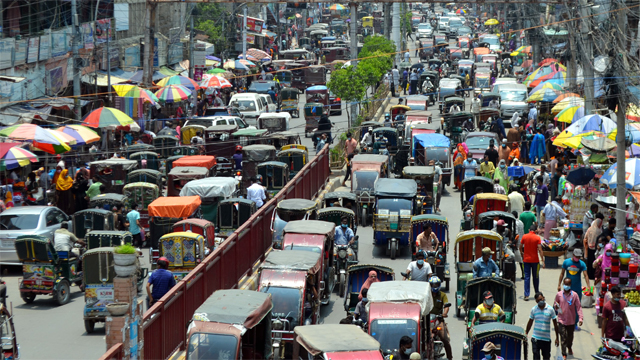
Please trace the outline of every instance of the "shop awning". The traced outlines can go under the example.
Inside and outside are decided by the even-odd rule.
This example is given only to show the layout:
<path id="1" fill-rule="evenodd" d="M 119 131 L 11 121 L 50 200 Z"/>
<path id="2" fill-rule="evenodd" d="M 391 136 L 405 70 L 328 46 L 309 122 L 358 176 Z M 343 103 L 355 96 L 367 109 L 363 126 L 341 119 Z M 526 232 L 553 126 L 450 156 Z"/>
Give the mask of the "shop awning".
<path id="1" fill-rule="evenodd" d="M 92 85 L 96 83 L 96 74 L 97 76 L 97 86 L 109 86 L 108 77 L 106 73 L 99 72 L 97 73 L 90 73 L 82 76 L 82 81 L 87 84 Z M 112 75 L 111 76 L 111 85 L 126 82 L 130 80 L 122 78 Z"/>
<path id="2" fill-rule="evenodd" d="M 31 123 L 35 119 L 46 120 L 52 110 L 52 106 L 46 106 L 35 108 L 30 106 L 20 105 L 15 105 L 0 109 L 0 124 L 6 126 L 25 123 Z"/>
<path id="3" fill-rule="evenodd" d="M 48 106 L 52 107 L 53 109 L 64 110 L 71 110 L 75 105 L 74 98 L 40 98 L 31 102 L 31 106 L 39 110 L 41 107 Z M 90 102 L 86 100 L 80 100 L 80 105 L 83 106 L 87 105 Z"/>

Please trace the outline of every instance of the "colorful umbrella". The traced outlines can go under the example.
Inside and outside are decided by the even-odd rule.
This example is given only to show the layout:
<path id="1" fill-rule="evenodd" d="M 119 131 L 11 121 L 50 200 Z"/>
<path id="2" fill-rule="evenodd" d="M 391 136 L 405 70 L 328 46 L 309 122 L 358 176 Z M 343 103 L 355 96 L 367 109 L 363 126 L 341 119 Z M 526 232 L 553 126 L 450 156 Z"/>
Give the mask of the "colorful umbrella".
<path id="1" fill-rule="evenodd" d="M 573 149 L 580 149 L 583 147 L 582 143 L 582 139 L 593 139 L 605 137 L 601 132 L 591 131 L 581 134 L 575 135 L 571 137 L 565 138 L 559 146 L 572 148 Z"/>
<path id="2" fill-rule="evenodd" d="M 500 22 L 496 19 L 490 19 L 486 20 L 484 24 L 485 26 L 498 25 L 499 23 Z"/>
<path id="3" fill-rule="evenodd" d="M 241 60 L 228 60 L 223 66 L 224 69 L 246 70 L 248 70 L 248 67 L 244 65 L 239 61 Z"/>
<path id="4" fill-rule="evenodd" d="M 249 48 L 251 49 L 247 49 L 247 54 L 252 56 L 255 58 L 260 60 L 267 59 L 271 60 L 271 56 L 266 52 L 262 50 L 253 48 Z"/>
<path id="5" fill-rule="evenodd" d="M 210 74 L 219 74 L 227 72 L 226 70 L 219 68 L 214 68 L 209 70 L 205 73 Z"/>
<path id="6" fill-rule="evenodd" d="M 640 185 L 640 159 L 634 158 L 632 159 L 627 159 L 625 162 L 625 184 L 626 188 L 631 189 L 639 185 Z M 600 182 L 606 184 L 611 188 L 617 188 L 617 162 L 608 169 L 600 179 Z"/>
<path id="7" fill-rule="evenodd" d="M 83 125 L 94 128 L 104 128 L 110 126 L 128 125 L 129 124 L 134 123 L 133 119 L 121 111 L 117 109 L 108 107 L 102 107 L 94 110 L 85 117 L 82 124 Z"/>
<path id="8" fill-rule="evenodd" d="M 625 130 L 626 136 L 631 138 L 632 142 L 635 143 L 640 142 L 640 123 L 629 123 L 625 125 Z M 615 141 L 616 139 L 617 132 L 617 128 L 616 128 L 608 134 L 608 138 L 609 138 Z"/>
<path id="9" fill-rule="evenodd" d="M 38 157 L 33 153 L 28 150 L 16 146 L 11 148 L 10 148 L 2 158 L 2 164 L 9 170 L 28 165 L 30 163 L 35 163 L 39 161 Z"/>
<path id="10" fill-rule="evenodd" d="M 544 88 L 537 91 L 530 96 L 524 101 L 529 102 L 551 102 L 560 95 L 560 92 L 556 90 L 548 88 Z"/>
<path id="11" fill-rule="evenodd" d="M 561 146 L 565 140 L 573 136 L 591 131 L 595 131 L 610 134 L 616 127 L 616 122 L 607 117 L 595 114 L 593 115 L 587 115 L 576 121 L 566 129 L 559 134 L 553 142 L 553 145 Z"/>
<path id="12" fill-rule="evenodd" d="M 533 87 L 535 87 L 542 83 L 547 82 L 554 83 L 560 86 L 565 86 L 566 72 L 562 71 L 558 71 L 556 72 L 542 76 L 530 82 L 528 86 Z"/>
<path id="13" fill-rule="evenodd" d="M 159 100 L 165 102 L 170 102 L 183 101 L 187 99 L 191 96 L 191 91 L 185 87 L 181 85 L 170 85 L 158 90 L 155 94 Z"/>
<path id="14" fill-rule="evenodd" d="M 77 142 L 77 145 L 83 145 L 95 142 L 100 140 L 100 136 L 93 130 L 87 127 L 80 125 L 67 125 L 56 129 L 56 131 L 61 132 L 74 137 Z"/>
<path id="15" fill-rule="evenodd" d="M 629 104 L 626 111 L 625 115 L 627 120 L 634 121 L 640 121 L 640 107 L 634 104 Z"/>
<path id="16" fill-rule="evenodd" d="M 530 46 L 521 46 L 514 51 L 519 53 L 521 52 L 530 53 L 532 52 L 532 47 Z"/>
<path id="17" fill-rule="evenodd" d="M 558 63 L 558 60 L 557 60 L 553 58 L 547 58 L 538 63 L 538 66 L 543 66 L 548 65 L 554 63 Z"/>
<path id="18" fill-rule="evenodd" d="M 456 14 L 463 15 L 467 13 L 464 9 L 458 9 L 457 11 L 456 9 Z"/>
<path id="19" fill-rule="evenodd" d="M 260 60 L 258 59 L 253 56 L 249 54 L 247 54 L 247 60 L 254 61 L 258 62 Z M 243 55 L 241 53 L 238 57 L 238 59 L 244 59 Z"/>
<path id="20" fill-rule="evenodd" d="M 334 4 L 329 7 L 329 10 L 337 11 L 341 10 L 345 10 L 345 7 L 343 5 L 339 4 Z"/>
<path id="21" fill-rule="evenodd" d="M 582 97 L 578 94 L 574 93 L 565 93 L 563 94 L 562 94 L 557 98 L 554 101 L 554 103 L 557 103 L 565 99 L 565 98 L 569 98 L 573 97 L 576 98 L 580 98 Z M 552 84 L 554 83 L 549 83 Z"/>
<path id="22" fill-rule="evenodd" d="M 238 60 L 236 60 L 236 61 L 245 66 L 250 67 L 255 67 L 256 65 L 256 64 L 248 60 L 240 59 Z"/>
<path id="23" fill-rule="evenodd" d="M 205 75 L 205 77 L 201 82 L 200 84 L 201 88 L 228 88 L 232 87 L 232 84 L 226 79 L 222 77 L 211 75 Z"/>
<path id="24" fill-rule="evenodd" d="M 74 145 L 78 142 L 73 137 L 67 134 L 53 130 L 49 129 L 45 129 L 45 131 L 49 132 L 52 136 L 59 140 L 60 144 L 42 143 L 35 141 L 32 142 L 33 147 L 41 150 L 50 154 L 60 154 L 72 150 L 70 145 Z"/>
<path id="25" fill-rule="evenodd" d="M 554 106 L 551 110 L 552 114 L 556 114 L 568 107 L 573 106 L 584 106 L 584 99 L 580 98 L 569 97 L 571 98 L 566 98 L 555 105 Z"/>
<path id="26" fill-rule="evenodd" d="M 188 89 L 192 92 L 199 89 L 198 83 L 191 79 L 187 77 L 178 75 L 168 77 L 164 78 L 157 83 L 158 86 L 164 87 L 170 85 L 182 85 Z"/>
<path id="27" fill-rule="evenodd" d="M 3 128 L 5 129 L 0 130 L 0 135 L 14 140 L 31 141 L 59 145 L 61 144 L 61 140 L 41 127 L 33 124 L 19 124 Z"/>
<path id="28" fill-rule="evenodd" d="M 540 84 L 534 88 L 529 92 L 529 96 L 530 96 L 539 90 L 544 89 L 550 89 L 559 91 L 563 91 L 563 88 L 557 84 L 545 82 Z"/>
<path id="29" fill-rule="evenodd" d="M 572 123 L 577 120 L 585 116 L 585 106 L 571 106 L 566 108 L 557 114 L 553 119 L 565 123 Z"/>
<path id="30" fill-rule="evenodd" d="M 130 98 L 141 98 L 148 102 L 152 104 L 157 104 L 158 98 L 150 90 L 144 89 L 134 85 L 113 85 L 114 90 L 115 90 L 117 95 L 121 97 Z"/>

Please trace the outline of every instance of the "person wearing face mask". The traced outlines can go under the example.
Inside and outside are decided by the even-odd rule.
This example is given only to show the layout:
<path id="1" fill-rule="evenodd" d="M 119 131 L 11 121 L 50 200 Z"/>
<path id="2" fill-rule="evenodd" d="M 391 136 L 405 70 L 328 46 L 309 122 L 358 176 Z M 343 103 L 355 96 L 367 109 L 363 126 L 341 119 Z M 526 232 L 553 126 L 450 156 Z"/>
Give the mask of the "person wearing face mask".
<path id="1" fill-rule="evenodd" d="M 611 300 L 606 303 L 605 304 L 602 311 L 602 315 L 601 338 L 608 338 L 620 342 L 625 334 L 625 325 L 628 332 L 631 333 L 627 316 L 623 310 L 627 304 L 623 299 L 621 290 L 619 286 L 614 286 L 611 290 Z"/>
<path id="2" fill-rule="evenodd" d="M 347 139 L 345 142 L 345 147 L 347 156 L 355 153 L 356 149 L 357 149 L 358 143 L 355 139 L 353 139 L 351 132 L 347 132 Z"/>
<path id="3" fill-rule="evenodd" d="M 509 188 L 509 184 L 511 180 L 512 179 L 508 176 L 508 172 L 505 160 L 500 160 L 496 169 L 493 179 L 497 179 L 499 180 L 499 184 L 502 186 L 503 190 L 502 194 L 506 193 L 507 189 Z"/>
<path id="4" fill-rule="evenodd" d="M 368 302 L 367 293 L 368 293 L 368 289 L 363 289 L 361 293 L 362 297 L 362 299 L 358 302 L 354 311 L 355 319 L 357 319 L 361 320 L 366 323 L 368 322 L 368 313 L 366 307 L 366 306 Z"/>
<path id="5" fill-rule="evenodd" d="M 579 296 L 573 289 L 571 278 L 565 278 L 561 289 L 556 295 L 554 303 L 554 307 L 558 314 L 557 316 L 560 323 L 561 351 L 564 358 L 568 355 L 573 355 L 572 344 L 573 346 L 574 331 L 578 326 L 582 326 L 583 320 L 583 313 Z M 576 319 L 576 314 L 578 315 L 578 319 Z"/>
<path id="6" fill-rule="evenodd" d="M 483 294 L 483 303 L 479 304 L 475 310 L 474 318 L 471 324 L 472 328 L 478 321 L 480 325 L 481 324 L 495 322 L 504 320 L 505 313 L 504 312 L 499 305 L 494 303 L 493 294 L 489 291 L 485 291 Z"/>
<path id="7" fill-rule="evenodd" d="M 584 261 L 580 260 L 583 258 L 583 250 L 578 248 L 573 250 L 573 256 L 563 262 L 560 276 L 558 284 L 558 291 L 561 291 L 561 283 L 563 280 L 566 272 L 566 276 L 571 282 L 573 291 L 577 293 L 581 300 L 582 295 L 582 287 L 581 274 L 584 278 L 587 288 L 589 288 L 590 284 L 587 272 L 587 267 Z"/>
<path id="8" fill-rule="evenodd" d="M 499 272 L 499 268 L 493 259 L 491 259 L 491 255 L 495 253 L 488 247 L 482 248 L 482 257 L 476 260 L 473 264 L 473 278 L 486 277 L 490 277 Z"/>
<path id="9" fill-rule="evenodd" d="M 416 253 L 416 261 L 410 262 L 407 268 L 407 277 L 411 277 L 411 281 L 422 281 L 426 282 L 432 273 L 432 271 L 429 263 L 425 262 L 426 254 L 421 250 Z"/>
<path id="10" fill-rule="evenodd" d="M 496 355 L 497 348 L 496 347 L 492 342 L 486 342 L 484 345 L 483 349 L 481 350 L 484 354 L 484 359 L 487 360 L 504 360 L 504 358 L 500 356 Z"/>
<path id="11" fill-rule="evenodd" d="M 481 175 L 490 179 L 493 178 L 494 172 L 495 172 L 495 168 L 494 163 L 492 163 L 489 159 L 489 155 L 485 152 L 484 157 L 482 163 L 481 162 L 479 171 Z"/>
<path id="12" fill-rule="evenodd" d="M 504 138 L 500 147 L 498 150 L 499 158 L 499 160 L 504 160 L 505 162 L 508 160 L 511 149 L 507 144 L 507 140 L 508 139 Z"/>
<path id="13" fill-rule="evenodd" d="M 335 227 L 334 242 L 335 245 L 352 245 L 355 241 L 355 236 L 353 230 L 349 228 L 348 224 L 349 220 L 346 216 L 341 218 L 341 224 Z M 334 256 L 336 252 L 336 248 L 334 246 Z M 349 248 L 349 252 L 352 252 L 351 248 Z"/>
<path id="14" fill-rule="evenodd" d="M 617 223 L 617 219 L 613 217 L 609 219 L 607 227 L 603 230 L 602 234 L 606 236 L 608 240 L 615 238 L 615 230 Z"/>
<path id="15" fill-rule="evenodd" d="M 534 297 L 537 303 L 531 310 L 525 333 L 527 336 L 533 325 L 533 332 L 531 341 L 532 345 L 533 360 L 551 360 L 551 336 L 550 325 L 553 320 L 556 337 L 554 346 L 559 347 L 559 330 L 555 311 L 551 306 L 546 303 L 544 295 L 540 292 L 537 292 Z"/>
<path id="16" fill-rule="evenodd" d="M 373 144 L 373 128 L 371 127 L 369 127 L 367 132 L 364 135 L 361 141 L 361 146 L 365 146 L 369 148 L 371 148 Z"/>
<path id="17" fill-rule="evenodd" d="M 404 359 L 409 360 L 411 359 L 413 344 L 413 339 L 407 335 L 401 337 L 399 344 L 399 348 L 392 352 L 392 359 L 396 360 L 398 359 L 402 360 Z"/>
<path id="18" fill-rule="evenodd" d="M 429 282 L 432 292 L 432 297 L 434 306 L 430 312 L 430 314 L 437 315 L 441 315 L 445 318 L 448 317 L 449 307 L 445 308 L 444 305 L 449 302 L 447 295 L 441 291 L 441 280 L 435 275 L 430 277 Z M 443 343 L 448 360 L 452 360 L 452 353 L 448 329 L 446 323 L 442 322 L 440 325 L 438 332 L 438 336 Z"/>
<path id="19" fill-rule="evenodd" d="M 603 253 L 593 262 L 593 267 L 601 269 L 599 273 L 596 274 L 596 287 L 599 289 L 601 281 L 600 280 L 604 279 L 605 268 L 610 267 L 611 265 L 611 256 L 614 251 L 613 244 L 609 243 L 605 244 Z"/>

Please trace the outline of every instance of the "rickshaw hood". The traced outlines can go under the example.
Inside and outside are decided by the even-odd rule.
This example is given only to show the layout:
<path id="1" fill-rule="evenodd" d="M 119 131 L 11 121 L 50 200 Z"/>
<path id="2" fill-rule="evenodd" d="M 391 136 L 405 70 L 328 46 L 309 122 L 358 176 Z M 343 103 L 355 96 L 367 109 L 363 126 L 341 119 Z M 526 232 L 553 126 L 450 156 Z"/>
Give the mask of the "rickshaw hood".
<path id="1" fill-rule="evenodd" d="M 199 179 L 190 181 L 184 185 L 180 192 L 180 196 L 192 196 L 197 195 L 203 198 L 209 198 L 220 197 L 227 198 L 232 196 L 236 190 L 239 181 L 234 178 L 226 177 L 211 177 L 209 178 Z"/>
<path id="2" fill-rule="evenodd" d="M 385 281 L 371 284 L 367 296 L 369 300 L 368 307 L 375 303 L 394 303 L 399 304 L 414 303 L 419 305 L 422 311 L 422 315 L 428 314 L 433 307 L 433 301 L 429 282 L 413 281 Z"/>
<path id="3" fill-rule="evenodd" d="M 422 307 L 418 303 L 386 302 L 379 302 L 371 303 L 368 304 L 369 323 L 377 319 L 410 319 L 416 321 L 416 323 L 420 323 L 420 318 L 425 314 L 421 311 Z"/>
<path id="4" fill-rule="evenodd" d="M 219 290 L 213 293 L 195 312 L 193 316 L 194 322 L 199 321 L 235 325 L 240 325 L 246 329 L 250 329 L 257 325 L 266 316 L 270 314 L 273 306 L 270 294 L 246 290 L 229 289 L 227 290 Z"/>
<path id="5" fill-rule="evenodd" d="M 465 304 L 465 309 L 474 308 L 483 302 L 482 295 L 485 291 L 491 291 L 495 303 L 501 306 L 506 311 L 514 311 L 517 303 L 516 294 L 516 288 L 512 281 L 508 279 L 486 277 L 484 278 L 478 278 L 468 281 L 465 290 L 465 295 L 467 300 Z"/>
<path id="6" fill-rule="evenodd" d="M 450 139 L 442 134 L 434 133 L 429 134 L 418 134 L 413 137 L 414 150 L 415 152 L 415 145 L 419 144 L 423 147 L 443 147 L 450 148 Z"/>
<path id="7" fill-rule="evenodd" d="M 186 166 L 184 167 L 173 167 L 168 175 L 172 177 L 175 180 L 188 180 L 206 177 L 209 173 L 209 169 L 204 167 L 198 167 Z"/>
<path id="8" fill-rule="evenodd" d="M 289 246 L 296 245 L 294 246 L 311 247 L 316 247 L 320 249 L 324 249 L 324 244 L 326 235 L 320 234 L 311 234 L 289 233 L 284 233 L 283 238 L 282 246 L 285 250 Z M 333 239 L 333 234 L 331 236 Z"/>
<path id="9" fill-rule="evenodd" d="M 300 270 L 314 274 L 321 269 L 321 254 L 316 252 L 300 250 L 293 250 L 279 251 L 273 250 L 267 257 L 261 266 L 264 269 L 279 270 L 277 271 L 288 270 Z"/>
<path id="10" fill-rule="evenodd" d="M 374 191 L 377 196 L 402 197 L 414 197 L 417 192 L 417 185 L 414 180 L 406 179 L 396 179 L 380 178 L 375 181 L 374 187 Z"/>
<path id="11" fill-rule="evenodd" d="M 298 343 L 304 347 L 311 355 L 315 356 L 324 353 L 343 352 L 366 351 L 379 351 L 380 347 L 380 343 L 372 337 L 366 333 L 359 327 L 355 325 L 335 324 L 324 324 L 318 325 L 299 326 L 294 329 Z"/>
<path id="12" fill-rule="evenodd" d="M 276 148 L 271 145 L 266 145 L 257 144 L 253 145 L 244 146 L 242 150 L 243 154 L 243 160 L 246 161 L 262 162 L 272 160 L 274 160 L 276 156 Z"/>
<path id="13" fill-rule="evenodd" d="M 120 159 L 113 158 L 113 159 L 104 160 L 91 162 L 89 165 L 96 168 L 99 171 L 105 168 L 118 165 L 122 165 L 124 170 L 132 170 L 136 168 L 138 164 L 138 162 L 134 160 L 130 160 Z"/>
<path id="14" fill-rule="evenodd" d="M 173 168 L 180 167 L 203 167 L 209 169 L 216 165 L 216 160 L 215 156 L 195 155 L 190 156 L 185 156 L 173 162 Z"/>
<path id="15" fill-rule="evenodd" d="M 259 287 L 262 289 L 268 287 L 278 287 L 289 288 L 304 289 L 306 282 L 307 272 L 303 270 L 294 270 L 272 269 L 263 269 L 260 276 L 260 282 Z"/>
<path id="16" fill-rule="evenodd" d="M 184 196 L 186 197 L 178 196 L 170 196 L 166 197 L 160 197 L 153 201 L 148 207 L 148 212 L 150 217 L 186 218 L 192 215 L 201 205 L 201 200 L 199 196 Z"/>
<path id="17" fill-rule="evenodd" d="M 335 230 L 335 224 L 329 222 L 316 220 L 295 220 L 287 223 L 283 230 L 285 234 L 289 233 L 296 234 L 307 234 L 322 235 L 333 234 Z"/>

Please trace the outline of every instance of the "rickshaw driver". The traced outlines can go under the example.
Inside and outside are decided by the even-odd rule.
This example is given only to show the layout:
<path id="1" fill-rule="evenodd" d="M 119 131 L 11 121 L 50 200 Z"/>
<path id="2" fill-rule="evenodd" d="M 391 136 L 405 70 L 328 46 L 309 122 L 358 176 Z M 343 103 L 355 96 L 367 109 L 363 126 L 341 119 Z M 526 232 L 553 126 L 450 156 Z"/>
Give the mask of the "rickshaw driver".
<path id="1" fill-rule="evenodd" d="M 484 193 L 484 191 L 482 187 L 476 187 L 476 192 L 475 194 L 471 196 L 468 202 L 463 209 L 463 211 L 470 210 L 471 210 L 473 205 L 474 199 L 476 195 Z"/>
<path id="2" fill-rule="evenodd" d="M 434 315 L 441 315 L 445 318 L 448 317 L 449 308 L 444 306 L 448 301 L 447 295 L 441 291 L 441 280 L 435 275 L 430 277 L 429 282 L 432 292 L 432 296 L 434 305 L 430 313 Z M 445 322 L 441 322 L 440 330 L 438 330 L 438 338 L 442 341 L 446 354 L 448 360 L 452 360 L 452 353 L 449 334 L 447 326 Z"/>
<path id="3" fill-rule="evenodd" d="M 436 235 L 432 232 L 432 228 L 431 224 L 426 224 L 422 233 L 417 236 L 416 240 L 416 244 L 418 251 L 422 250 L 428 253 L 431 252 L 436 252 L 439 246 L 439 241 Z"/>
<path id="4" fill-rule="evenodd" d="M 473 264 L 473 278 L 486 277 L 491 277 L 495 275 L 500 271 L 497 265 L 491 257 L 494 252 L 488 247 L 482 248 L 482 257 L 476 260 Z"/>
<path id="5" fill-rule="evenodd" d="M 506 224 L 504 220 L 500 219 L 499 221 L 498 219 L 496 226 L 491 230 L 499 234 L 503 237 L 504 248 L 506 249 L 507 245 L 511 245 L 515 246 L 516 245 L 512 243 L 514 239 L 512 238 L 512 234 L 510 229 L 506 227 Z"/>
<path id="6" fill-rule="evenodd" d="M 315 311 L 318 305 L 319 301 L 318 293 L 314 284 L 315 282 L 312 275 L 308 275 L 306 279 L 306 288 L 312 291 L 305 291 L 304 310 L 304 316 L 305 318 L 304 325 L 311 325 L 311 318 Z"/>
<path id="7" fill-rule="evenodd" d="M 500 356 L 496 355 L 496 353 L 497 347 L 491 342 L 486 342 L 482 350 L 480 351 L 484 352 L 486 360 L 504 360 L 504 358 Z"/>
<path id="8" fill-rule="evenodd" d="M 82 244 L 80 245 L 85 246 L 85 242 L 79 239 L 72 233 L 68 231 L 68 222 L 62 222 L 59 229 L 54 232 L 54 249 L 57 251 L 66 251 L 68 254 L 68 259 L 78 258 L 78 254 L 72 251 L 74 248 L 75 243 Z"/>
<path id="9" fill-rule="evenodd" d="M 473 327 L 477 320 L 480 324 L 489 323 L 493 322 L 504 321 L 505 314 L 499 305 L 494 303 L 493 295 L 490 291 L 486 291 L 482 294 L 484 299 L 483 303 L 479 304 L 475 310 L 473 321 L 471 323 L 471 327 Z"/>
<path id="10" fill-rule="evenodd" d="M 429 277 L 432 273 L 431 269 L 430 264 L 425 262 L 426 255 L 424 251 L 421 250 L 416 253 L 416 261 L 410 262 L 407 268 L 407 276 L 403 280 L 409 278 L 413 281 L 422 281 L 427 282 Z M 413 274 L 413 276 L 410 275 Z"/>
<path id="11" fill-rule="evenodd" d="M 367 147 L 371 148 L 373 143 L 373 133 L 372 135 L 373 128 L 371 127 L 369 127 L 367 133 L 366 132 L 361 141 L 361 145 L 365 145 Z"/>
<path id="12" fill-rule="evenodd" d="M 355 241 L 355 235 L 352 229 L 348 225 L 349 220 L 345 215 L 341 219 L 341 224 L 335 227 L 334 242 L 335 246 L 333 251 L 335 257 L 337 254 L 337 245 L 349 245 L 348 250 L 350 257 L 353 253 L 351 246 Z"/>

